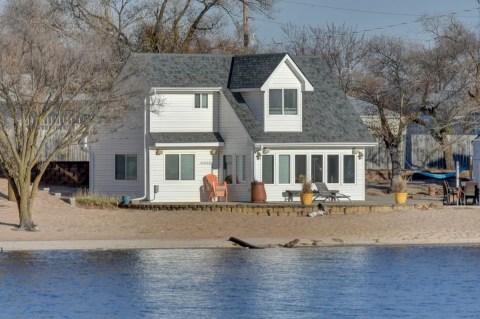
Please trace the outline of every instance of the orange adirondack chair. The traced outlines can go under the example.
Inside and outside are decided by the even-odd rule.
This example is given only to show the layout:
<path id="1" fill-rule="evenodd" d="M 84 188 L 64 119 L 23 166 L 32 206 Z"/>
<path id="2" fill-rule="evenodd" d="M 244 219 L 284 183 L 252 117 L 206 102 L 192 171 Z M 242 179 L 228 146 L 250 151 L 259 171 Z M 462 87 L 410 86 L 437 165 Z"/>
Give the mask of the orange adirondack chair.
<path id="1" fill-rule="evenodd" d="M 213 174 L 209 174 L 204 177 L 204 179 L 206 188 L 209 193 L 209 200 L 213 201 L 215 200 L 219 201 L 219 197 L 223 197 L 225 202 L 229 201 L 228 200 L 228 192 L 227 185 L 225 182 L 223 185 L 219 185 L 217 176 Z"/>

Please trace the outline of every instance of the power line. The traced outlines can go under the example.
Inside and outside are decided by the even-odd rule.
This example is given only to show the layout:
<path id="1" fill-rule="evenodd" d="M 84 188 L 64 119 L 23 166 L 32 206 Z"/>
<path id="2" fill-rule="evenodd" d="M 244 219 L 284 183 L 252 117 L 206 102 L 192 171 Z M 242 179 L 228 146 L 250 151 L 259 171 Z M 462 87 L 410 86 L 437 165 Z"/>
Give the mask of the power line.
<path id="1" fill-rule="evenodd" d="M 376 31 L 379 31 L 413 23 L 418 23 L 425 19 L 429 20 L 437 18 L 441 18 L 459 14 L 467 12 L 472 12 L 472 11 L 480 9 L 480 6 L 475 8 L 467 9 L 460 11 L 447 13 L 445 14 L 431 16 L 423 18 L 419 18 L 411 21 L 402 22 L 400 23 L 387 25 L 385 26 L 368 28 L 361 30 L 352 32 L 356 34 Z M 255 18 L 255 20 L 284 26 L 292 26 L 298 28 L 304 28 L 305 26 L 301 26 L 296 24 L 290 23 L 284 23 L 271 20 L 266 20 Z M 283 0 L 287 2 L 289 1 Z"/>
<path id="2" fill-rule="evenodd" d="M 390 15 L 401 16 L 411 16 L 418 17 L 422 16 L 422 15 L 402 13 L 384 12 L 376 11 L 365 10 L 346 8 L 336 7 L 323 5 L 306 3 L 305 2 L 286 0 L 279 0 L 286 3 L 288 3 L 302 5 L 312 7 L 328 8 L 329 9 L 345 11 L 356 12 L 372 14 Z"/>

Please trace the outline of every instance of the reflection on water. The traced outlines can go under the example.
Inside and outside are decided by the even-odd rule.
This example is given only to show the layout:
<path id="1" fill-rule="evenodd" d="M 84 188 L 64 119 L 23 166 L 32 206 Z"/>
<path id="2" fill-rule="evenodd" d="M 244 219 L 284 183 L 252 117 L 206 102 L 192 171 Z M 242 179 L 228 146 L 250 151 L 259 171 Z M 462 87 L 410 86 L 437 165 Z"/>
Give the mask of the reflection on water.
<path id="1" fill-rule="evenodd" d="M 389 318 L 396 317 L 427 318 L 442 318 L 477 317 L 480 311 L 477 301 L 480 290 L 480 248 L 474 247 L 344 247 L 334 248 L 245 250 L 240 249 L 192 250 L 85 251 L 25 252 L 11 252 L 0 254 L 0 317 L 132 318 L 136 317 L 201 318 L 310 318 L 314 317 L 335 318 Z"/>

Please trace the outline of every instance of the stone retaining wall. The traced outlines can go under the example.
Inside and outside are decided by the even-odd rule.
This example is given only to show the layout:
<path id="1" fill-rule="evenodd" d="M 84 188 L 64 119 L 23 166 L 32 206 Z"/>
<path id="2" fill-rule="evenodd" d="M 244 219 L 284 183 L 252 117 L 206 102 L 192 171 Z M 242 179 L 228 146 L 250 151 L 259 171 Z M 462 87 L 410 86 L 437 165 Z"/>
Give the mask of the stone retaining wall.
<path id="1" fill-rule="evenodd" d="M 144 203 L 137 202 L 126 206 L 119 206 L 122 208 L 142 210 L 169 211 L 192 211 L 205 212 L 228 213 L 241 213 L 249 215 L 268 216 L 289 216 L 306 217 L 309 213 L 320 210 L 318 204 L 309 206 L 305 206 L 298 204 L 256 204 L 246 203 L 242 204 L 216 203 L 198 203 L 178 204 Z M 320 205 L 324 205 L 324 213 L 330 215 L 365 214 L 377 212 L 385 212 L 402 211 L 415 209 L 442 208 L 443 204 L 408 204 L 404 205 L 384 204 L 347 204 L 331 203 L 321 204 Z"/>

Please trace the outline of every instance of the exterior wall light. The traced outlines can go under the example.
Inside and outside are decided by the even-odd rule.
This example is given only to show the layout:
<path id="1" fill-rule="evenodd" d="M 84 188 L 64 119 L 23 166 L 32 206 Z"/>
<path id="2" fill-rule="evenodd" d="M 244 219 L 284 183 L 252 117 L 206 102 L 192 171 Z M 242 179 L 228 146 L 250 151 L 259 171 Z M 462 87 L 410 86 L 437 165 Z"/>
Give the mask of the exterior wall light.
<path id="1" fill-rule="evenodd" d="M 353 155 L 357 155 L 358 153 L 358 159 L 361 160 L 363 158 L 364 154 L 359 150 L 355 148 L 352 148 L 352 153 Z"/>

